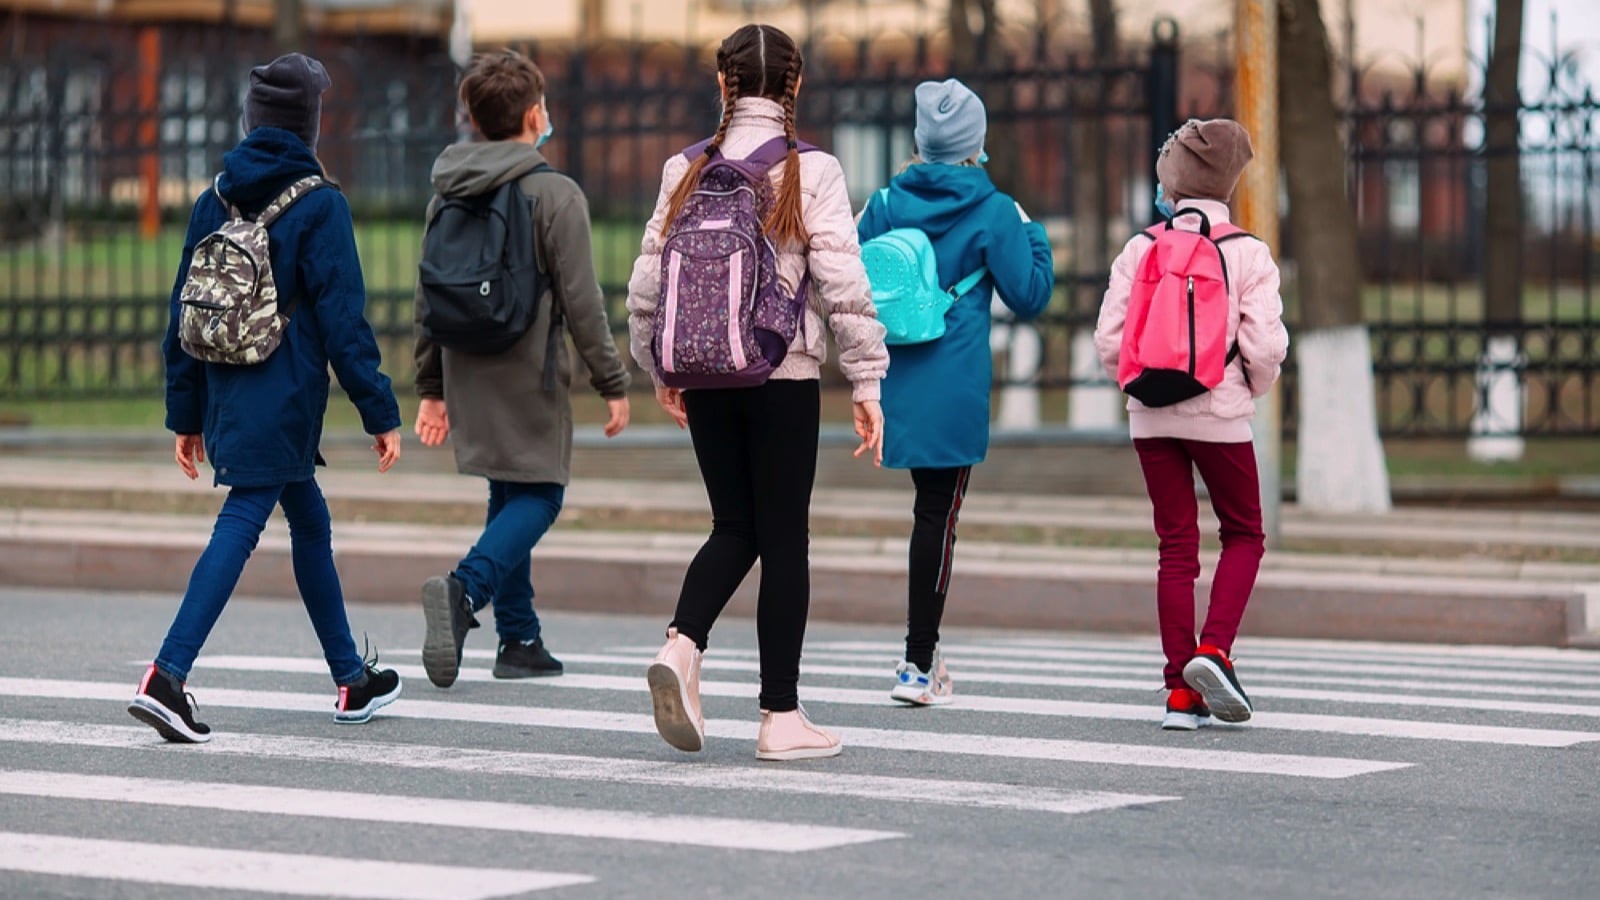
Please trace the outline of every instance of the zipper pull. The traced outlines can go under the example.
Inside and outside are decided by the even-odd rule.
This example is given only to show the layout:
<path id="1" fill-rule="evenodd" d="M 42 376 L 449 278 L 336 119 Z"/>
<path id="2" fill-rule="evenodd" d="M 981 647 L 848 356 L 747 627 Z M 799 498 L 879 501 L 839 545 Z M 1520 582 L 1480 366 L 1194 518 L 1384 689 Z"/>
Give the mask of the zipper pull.
<path id="1" fill-rule="evenodd" d="M 1189 276 L 1187 279 L 1187 292 L 1188 298 L 1192 301 L 1195 291 L 1195 280 L 1193 276 Z"/>

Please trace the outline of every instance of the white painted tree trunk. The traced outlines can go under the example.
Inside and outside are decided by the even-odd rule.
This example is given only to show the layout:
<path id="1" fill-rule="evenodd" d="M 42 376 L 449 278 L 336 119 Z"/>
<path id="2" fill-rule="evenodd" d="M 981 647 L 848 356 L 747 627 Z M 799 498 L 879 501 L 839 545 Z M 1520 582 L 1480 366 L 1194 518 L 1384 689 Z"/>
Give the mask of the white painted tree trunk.
<path id="1" fill-rule="evenodd" d="M 1521 377 L 1524 361 L 1513 336 L 1494 336 L 1489 339 L 1484 355 L 1479 360 L 1476 376 L 1477 406 L 1471 425 L 1471 436 L 1468 441 L 1467 450 L 1470 459 L 1481 462 L 1512 461 L 1520 460 L 1526 447 L 1522 437 L 1524 390 Z"/>
<path id="2" fill-rule="evenodd" d="M 1081 382 L 1106 378 L 1096 349 L 1092 329 L 1080 328 L 1073 332 L 1070 349 L 1073 386 L 1068 393 L 1068 427 L 1074 430 L 1107 430 L 1122 426 L 1126 398 L 1114 384 L 1083 386 Z"/>
<path id="3" fill-rule="evenodd" d="M 1297 443 L 1297 502 L 1301 508 L 1318 512 L 1379 513 L 1390 511 L 1392 503 L 1383 447 L 1378 435 L 1371 353 L 1368 329 L 1364 325 L 1312 331 L 1296 338 L 1300 406 Z"/>
<path id="4" fill-rule="evenodd" d="M 998 428 L 1022 430 L 1036 429 L 1041 425 L 1040 394 L 1037 384 L 1043 353 L 1042 338 L 1033 326 L 1025 324 L 994 327 L 991 333 L 991 348 L 992 352 L 1007 351 L 1005 387 L 1000 391 L 1000 406 L 996 424 Z M 1002 315 L 1007 311 L 997 296 L 993 302 L 992 314 Z"/>

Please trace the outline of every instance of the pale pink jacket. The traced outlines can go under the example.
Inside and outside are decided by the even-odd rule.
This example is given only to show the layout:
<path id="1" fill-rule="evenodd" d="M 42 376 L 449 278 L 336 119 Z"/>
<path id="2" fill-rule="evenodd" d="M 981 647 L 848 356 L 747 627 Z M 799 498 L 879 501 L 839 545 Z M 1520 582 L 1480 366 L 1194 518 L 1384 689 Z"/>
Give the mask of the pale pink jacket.
<path id="1" fill-rule="evenodd" d="M 1282 320 L 1279 270 L 1266 244 L 1255 239 L 1236 239 L 1220 244 L 1230 283 L 1229 336 L 1238 346 L 1240 356 L 1225 368 L 1223 382 L 1209 392 L 1169 407 L 1150 409 L 1131 397 L 1127 404 L 1132 438 L 1168 437 L 1222 443 L 1240 443 L 1252 440 L 1251 420 L 1255 412 L 1254 397 L 1264 396 L 1279 376 L 1288 348 L 1288 335 Z M 1115 381 L 1130 296 L 1139 262 L 1152 243 L 1149 237 L 1136 233 L 1114 261 L 1095 333 L 1095 344 L 1104 368 Z M 1197 208 L 1215 225 L 1229 222 L 1229 206 L 1216 200 L 1183 200 L 1178 209 Z M 1199 218 L 1193 216 L 1176 218 L 1176 227 L 1198 231 Z"/>
<path id="2" fill-rule="evenodd" d="M 890 360 L 883 339 L 886 330 L 877 319 L 861 257 L 855 222 L 840 163 L 829 154 L 816 151 L 801 154 L 802 212 L 810 243 L 800 252 L 778 252 L 779 280 L 786 291 L 793 292 L 807 269 L 811 278 L 806 321 L 773 378 L 787 380 L 818 379 L 827 355 L 824 317 L 839 348 L 841 370 L 851 383 L 854 401 L 879 400 L 879 386 Z M 677 153 L 664 166 L 661 190 L 630 279 L 627 303 L 631 351 L 640 368 L 654 374 L 653 340 L 654 313 L 661 296 L 662 225 L 670 199 L 691 163 Z M 772 138 L 785 134 L 782 107 L 776 102 L 758 98 L 739 99 L 721 151 L 728 158 L 741 159 Z M 774 184 L 782 184 L 782 163 L 771 170 Z"/>

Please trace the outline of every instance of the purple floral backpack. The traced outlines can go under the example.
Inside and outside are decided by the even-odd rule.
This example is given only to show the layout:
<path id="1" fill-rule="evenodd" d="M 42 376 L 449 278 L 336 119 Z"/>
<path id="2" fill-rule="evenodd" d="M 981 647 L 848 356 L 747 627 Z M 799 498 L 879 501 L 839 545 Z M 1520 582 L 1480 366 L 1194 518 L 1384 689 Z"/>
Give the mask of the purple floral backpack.
<path id="1" fill-rule="evenodd" d="M 803 321 L 809 277 L 804 275 L 793 296 L 788 296 L 779 284 L 775 250 L 762 225 L 774 197 L 768 172 L 788 155 L 787 140 L 778 136 L 742 160 L 730 160 L 715 152 L 702 171 L 700 183 L 668 230 L 662 250 L 662 299 L 656 308 L 653 344 L 658 382 L 679 389 L 751 387 L 762 385 L 782 362 Z M 691 161 L 704 154 L 709 141 L 683 151 Z M 801 143 L 801 153 L 817 149 Z"/>

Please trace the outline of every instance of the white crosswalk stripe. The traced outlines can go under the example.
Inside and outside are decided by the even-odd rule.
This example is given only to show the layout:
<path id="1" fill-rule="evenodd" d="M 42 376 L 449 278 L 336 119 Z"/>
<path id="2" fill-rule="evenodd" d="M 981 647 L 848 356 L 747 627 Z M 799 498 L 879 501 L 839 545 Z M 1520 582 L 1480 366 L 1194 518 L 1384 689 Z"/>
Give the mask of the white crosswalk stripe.
<path id="1" fill-rule="evenodd" d="M 1262 712 L 1251 718 L 1252 727 L 1274 729 L 1527 746 L 1562 747 L 1600 740 L 1600 732 L 1503 727 L 1348 716 Z M 1150 704 L 1124 704 L 962 694 L 947 710 L 1132 721 L 1156 721 L 1160 709 Z M 196 668 L 270 672 L 322 673 L 326 666 L 321 660 L 226 655 L 202 659 Z M 639 693 L 639 677 L 569 674 L 557 679 L 518 683 L 529 689 L 596 690 Z M 862 706 L 894 707 L 885 690 L 827 688 L 802 686 L 802 701 Z M 753 683 L 701 680 L 702 696 L 756 698 L 759 692 Z M 484 669 L 464 669 L 459 678 L 468 681 L 490 681 L 493 677 Z M 394 667 L 405 678 L 425 678 L 423 667 L 402 665 Z M 609 658 L 578 654 L 570 657 L 577 662 Z M 647 660 L 619 658 L 642 669 Z"/>
<path id="2" fill-rule="evenodd" d="M 1350 703 L 1374 706 L 1436 707 L 1600 718 L 1600 705 L 1591 705 L 1502 700 L 1478 695 L 1418 695 L 1380 691 L 1349 691 L 1294 687 L 1258 682 L 1251 676 L 1246 688 L 1251 697 Z M 1050 687 L 1069 687 L 1152 692 L 1160 680 L 1147 674 L 1141 678 L 1078 677 L 993 671 L 983 662 L 951 660 L 957 680 L 968 683 Z M 882 657 L 846 657 L 860 663 L 877 662 L 876 667 L 802 664 L 802 675 L 885 678 L 892 669 L 882 663 Z M 626 665 L 645 665 L 649 657 L 620 654 L 567 654 L 567 658 L 579 663 Z M 753 658 L 707 658 L 703 663 L 703 671 L 757 671 L 759 667 Z M 1031 673 L 1046 671 L 1071 671 L 1071 667 L 1051 662 L 1027 666 Z M 1322 683 L 1347 683 L 1330 675 L 1323 677 Z M 1435 681 L 1435 688 L 1455 687 L 1455 682 Z M 1159 664 L 1144 671 L 1159 673 Z M 809 652 L 806 658 L 819 658 Z"/>
<path id="3" fill-rule="evenodd" d="M 484 900 L 594 882 L 594 878 L 583 875 L 476 867 L 433 866 L 397 861 L 376 861 L 293 854 L 68 837 L 53 835 L 0 832 L 0 871 L 121 880 L 160 885 L 331 898 L 381 898 L 385 900 Z"/>
<path id="4" fill-rule="evenodd" d="M 837 730 L 848 746 L 898 751 L 1164 768 L 1337 779 L 1403 768 L 1409 763 L 1330 757 L 1152 746 L 901 729 L 845 728 Z M 655 723 L 650 715 L 550 707 L 528 707 L 431 700 L 407 700 L 384 710 L 387 715 L 404 718 L 655 735 Z M 9 696 L 125 702 L 130 694 L 125 684 L 0 678 L 0 696 Z M 206 703 L 215 706 L 328 713 L 328 696 L 267 691 L 218 689 L 206 691 Z M 750 741 L 756 737 L 754 724 L 746 721 L 707 719 L 707 736 Z"/>
<path id="5" fill-rule="evenodd" d="M 895 760 L 959 758 L 959 777 L 914 777 L 817 766 L 736 765 L 664 751 L 657 742 L 642 675 L 655 647 L 618 645 L 603 652 L 560 652 L 569 669 L 563 678 L 497 682 L 483 664 L 494 651 L 469 648 L 460 677 L 472 694 L 429 693 L 414 651 L 390 651 L 384 660 L 408 680 L 408 695 L 379 714 L 401 728 L 407 721 L 480 728 L 532 729 L 594 736 L 595 752 L 541 752 L 374 740 L 373 733 L 303 736 L 229 727 L 204 746 L 172 746 L 121 716 L 135 682 L 0 676 L 0 748 L 65 747 L 86 764 L 84 773 L 37 765 L 0 764 L 0 798 L 170 808 L 201 817 L 225 813 L 507 834 L 778 854 L 823 853 L 860 845 L 911 846 L 916 816 L 852 821 L 844 811 L 797 823 L 765 804 L 739 808 L 735 816 L 664 813 L 562 802 L 530 803 L 417 795 L 405 773 L 685 789 L 729 797 L 803 796 L 838 800 L 841 810 L 914 809 L 1078 816 L 1183 801 L 1198 772 L 1243 786 L 1262 778 L 1348 781 L 1435 763 L 1455 745 L 1495 748 L 1563 748 L 1599 743 L 1600 655 L 1531 648 L 1443 648 L 1258 640 L 1239 655 L 1246 687 L 1261 707 L 1246 726 L 1213 726 L 1203 743 L 1161 732 L 1160 655 L 1150 641 L 1021 637 L 946 644 L 958 690 L 952 706 L 900 715 L 887 693 L 898 643 L 830 640 L 807 645 L 800 694 L 818 720 L 839 733 L 848 750 Z M 27 833 L 9 825 L 0 834 L 0 872 L 96 878 L 178 887 L 335 897 L 498 898 L 604 880 L 605 875 L 367 859 Z M 194 670 L 208 673 L 197 699 L 208 708 L 332 715 L 326 663 L 318 658 L 219 654 L 201 657 Z M 246 777 L 158 777 L 103 774 L 115 754 L 175 755 L 299 765 L 376 767 L 390 773 L 377 793 L 284 785 Z M 704 661 L 701 692 L 708 700 L 757 698 L 755 650 L 717 648 Z M 749 745 L 757 737 L 754 717 L 707 720 L 708 739 Z M 1151 773 L 1160 789 L 1098 790 L 1091 779 L 1110 772 Z M 1148 725 L 1147 732 L 1117 724 L 1117 740 L 1080 740 L 1094 721 Z M 223 686 L 262 683 L 231 672 L 272 676 L 269 690 Z M 76 703 L 84 717 L 65 722 L 58 700 Z M 1022 765 L 984 778 L 985 761 Z M 28 702 L 50 706 L 34 718 Z"/>
<path id="6" fill-rule="evenodd" d="M 261 758 L 374 765 L 439 771 L 587 781 L 630 783 L 710 790 L 755 791 L 934 805 L 1075 814 L 1172 800 L 1176 797 L 939 779 L 874 776 L 629 759 L 407 744 L 393 745 L 358 740 L 302 738 L 229 733 L 192 752 Z M 169 752 L 174 748 L 151 741 L 148 727 L 81 724 L 46 720 L 0 719 L 0 742 L 46 744 Z"/>
<path id="7" fill-rule="evenodd" d="M 652 815 L 628 812 L 292 788 L 272 785 L 247 785 L 27 771 L 0 770 L 0 794 L 169 806 L 262 814 L 385 822 L 619 840 L 640 841 L 783 853 L 803 852 L 900 837 L 892 832 L 810 826 L 721 818 Z"/>

